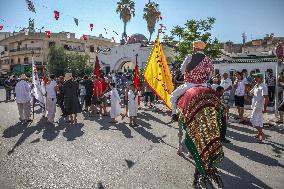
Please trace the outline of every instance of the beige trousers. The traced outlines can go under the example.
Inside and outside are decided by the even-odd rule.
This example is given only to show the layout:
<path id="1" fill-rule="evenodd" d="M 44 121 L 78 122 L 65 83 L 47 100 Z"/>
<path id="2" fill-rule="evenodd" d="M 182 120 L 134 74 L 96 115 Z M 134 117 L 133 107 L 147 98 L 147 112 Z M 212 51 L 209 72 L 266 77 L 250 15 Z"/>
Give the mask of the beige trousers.
<path id="1" fill-rule="evenodd" d="M 30 119 L 31 113 L 31 105 L 30 100 L 29 102 L 23 103 L 17 103 L 18 107 L 19 115 L 20 115 L 20 119 L 21 121 L 28 120 Z"/>

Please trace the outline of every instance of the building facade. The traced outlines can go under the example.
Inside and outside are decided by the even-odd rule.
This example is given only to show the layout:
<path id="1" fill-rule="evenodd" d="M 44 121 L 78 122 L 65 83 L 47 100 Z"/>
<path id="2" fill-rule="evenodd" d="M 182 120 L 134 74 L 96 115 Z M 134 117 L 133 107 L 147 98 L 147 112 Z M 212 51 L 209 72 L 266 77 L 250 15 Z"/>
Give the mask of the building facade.
<path id="1" fill-rule="evenodd" d="M 51 46 L 59 47 L 63 47 L 66 52 L 71 53 L 75 52 L 88 54 L 90 57 L 90 64 L 94 64 L 98 48 L 105 48 L 114 46 L 111 40 L 101 37 L 87 36 L 87 40 L 80 39 L 76 38 L 74 33 L 60 32 L 62 33 L 52 33 L 50 39 L 43 33 L 29 33 L 26 36 L 25 33 L 20 33 L 9 35 L 6 34 L 4 38 L 0 42 L 0 46 L 2 46 L 0 61 L 0 68 L 2 72 L 7 73 L 11 73 L 15 67 L 20 66 L 30 66 L 32 63 L 32 58 L 33 56 L 36 65 L 41 66 L 45 66 L 48 62 L 48 56 L 49 50 Z"/>

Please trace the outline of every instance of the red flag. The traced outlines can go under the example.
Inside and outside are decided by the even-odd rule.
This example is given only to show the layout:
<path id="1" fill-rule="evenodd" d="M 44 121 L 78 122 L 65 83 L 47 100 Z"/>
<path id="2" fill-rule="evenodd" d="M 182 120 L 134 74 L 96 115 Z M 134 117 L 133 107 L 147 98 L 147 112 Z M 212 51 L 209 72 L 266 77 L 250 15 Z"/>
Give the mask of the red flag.
<path id="1" fill-rule="evenodd" d="M 82 38 L 83 40 L 87 40 L 87 36 L 84 34 L 83 33 Z"/>
<path id="2" fill-rule="evenodd" d="M 54 17 L 57 21 L 59 18 L 59 12 L 56 10 L 54 10 Z"/>
<path id="3" fill-rule="evenodd" d="M 94 70 L 93 71 L 93 75 L 99 77 L 100 77 L 101 74 L 100 71 L 101 68 L 100 67 L 98 56 L 96 56 L 96 60 Z"/>
<path id="4" fill-rule="evenodd" d="M 49 31 L 45 31 L 46 36 L 49 38 L 51 37 L 51 32 Z"/>
<path id="5" fill-rule="evenodd" d="M 161 22 L 163 19 L 163 17 L 161 15 L 160 18 Z"/>
<path id="6" fill-rule="evenodd" d="M 93 24 L 90 24 L 90 28 L 92 32 L 93 29 Z"/>
<path id="7" fill-rule="evenodd" d="M 162 28 L 164 27 L 163 24 L 159 24 L 161 29 Z"/>
<path id="8" fill-rule="evenodd" d="M 0 25 L 0 30 L 1 30 L 5 27 L 3 25 Z"/>
<path id="9" fill-rule="evenodd" d="M 136 55 L 136 63 L 134 73 L 134 78 L 133 83 L 138 90 L 139 84 L 140 86 L 139 74 L 139 70 L 138 63 L 137 59 L 138 55 Z"/>

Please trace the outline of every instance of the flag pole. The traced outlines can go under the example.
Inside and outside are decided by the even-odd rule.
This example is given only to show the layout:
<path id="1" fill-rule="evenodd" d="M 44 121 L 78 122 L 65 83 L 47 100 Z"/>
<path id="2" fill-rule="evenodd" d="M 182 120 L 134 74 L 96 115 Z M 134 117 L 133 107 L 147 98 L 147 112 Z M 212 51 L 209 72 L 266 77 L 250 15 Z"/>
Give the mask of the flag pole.
<path id="1" fill-rule="evenodd" d="M 34 66 L 33 68 L 34 64 L 34 55 L 33 57 L 34 52 L 32 50 L 32 77 L 34 77 Z M 35 102 L 35 98 L 34 93 L 32 93 L 33 95 L 32 94 L 33 98 L 33 121 L 34 119 L 34 114 L 35 110 L 34 112 Z M 33 81 L 33 78 L 32 80 L 33 84 L 32 82 L 33 89 L 32 89 L 33 91 L 35 86 L 33 85 L 35 85 Z"/>

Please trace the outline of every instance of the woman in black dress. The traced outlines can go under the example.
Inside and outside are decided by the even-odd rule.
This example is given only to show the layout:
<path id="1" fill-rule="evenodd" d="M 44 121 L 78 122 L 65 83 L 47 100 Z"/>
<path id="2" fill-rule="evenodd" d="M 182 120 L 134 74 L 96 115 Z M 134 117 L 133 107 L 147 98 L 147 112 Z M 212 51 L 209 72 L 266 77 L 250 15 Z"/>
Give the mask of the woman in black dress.
<path id="1" fill-rule="evenodd" d="M 78 97 L 78 85 L 74 80 L 73 82 L 72 73 L 66 73 L 65 76 L 65 81 L 63 85 L 63 90 L 64 102 L 65 112 L 69 117 L 69 121 L 72 123 L 77 123 L 77 113 L 79 113 L 81 112 L 81 108 Z"/>

